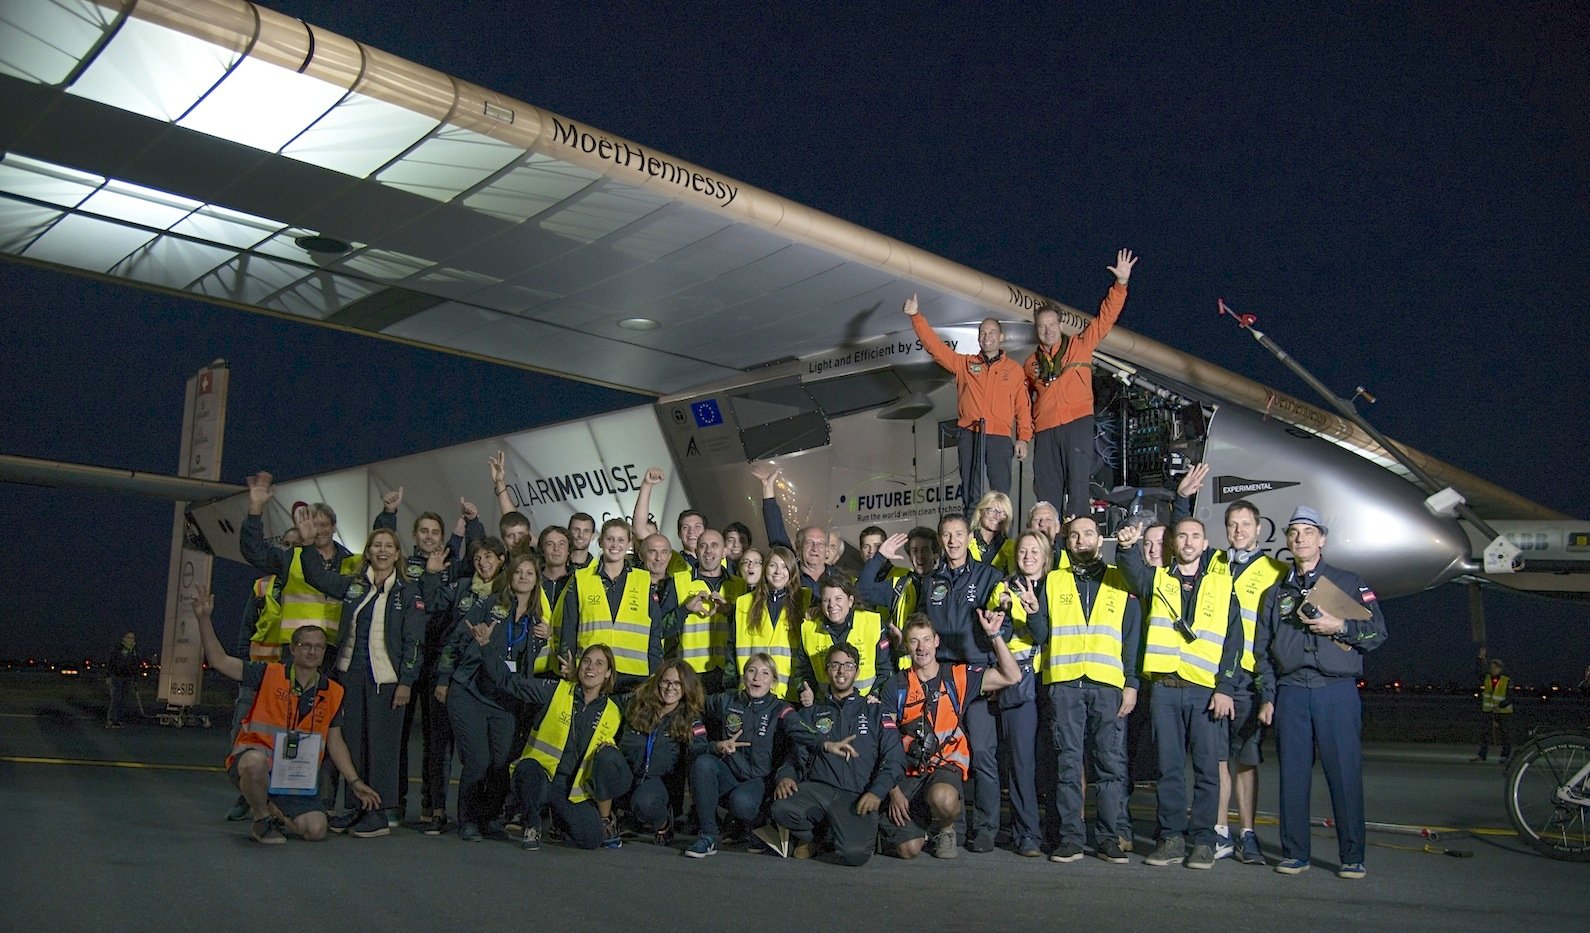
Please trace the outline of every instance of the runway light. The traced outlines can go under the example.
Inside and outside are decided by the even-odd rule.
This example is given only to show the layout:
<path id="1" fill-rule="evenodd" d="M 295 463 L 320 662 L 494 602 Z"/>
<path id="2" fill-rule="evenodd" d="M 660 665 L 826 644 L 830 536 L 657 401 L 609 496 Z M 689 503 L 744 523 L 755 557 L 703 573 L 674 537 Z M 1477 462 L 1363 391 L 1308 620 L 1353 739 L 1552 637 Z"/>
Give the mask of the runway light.
<path id="1" fill-rule="evenodd" d="M 648 331 L 657 329 L 660 325 L 656 320 L 640 317 L 634 318 L 627 318 L 618 322 L 621 328 L 638 331 Z"/>
<path id="2" fill-rule="evenodd" d="M 63 676 L 77 676 L 81 673 L 76 669 L 68 668 L 63 668 L 58 672 Z"/>

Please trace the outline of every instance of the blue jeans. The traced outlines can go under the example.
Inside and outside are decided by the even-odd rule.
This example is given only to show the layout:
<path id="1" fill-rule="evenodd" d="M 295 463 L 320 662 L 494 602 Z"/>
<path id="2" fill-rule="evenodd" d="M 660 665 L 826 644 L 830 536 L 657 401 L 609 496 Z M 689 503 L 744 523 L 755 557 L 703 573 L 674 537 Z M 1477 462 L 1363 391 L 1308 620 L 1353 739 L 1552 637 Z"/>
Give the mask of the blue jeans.
<path id="1" fill-rule="evenodd" d="M 1036 778 L 1036 754 L 1038 722 L 1038 702 L 1034 700 L 1011 708 L 995 710 L 1001 753 L 1005 758 L 1006 776 L 1012 811 L 1014 835 L 1017 842 L 1028 839 L 1041 841 L 1042 832 L 1039 820 Z"/>
<path id="2" fill-rule="evenodd" d="M 762 810 L 768 791 L 767 781 L 761 778 L 741 779 L 735 776 L 726 763 L 720 758 L 709 753 L 697 757 L 691 769 L 691 791 L 699 822 L 699 835 L 716 839 L 720 833 L 717 811 L 718 804 L 727 796 L 726 809 L 731 816 L 749 824 L 754 822 Z"/>

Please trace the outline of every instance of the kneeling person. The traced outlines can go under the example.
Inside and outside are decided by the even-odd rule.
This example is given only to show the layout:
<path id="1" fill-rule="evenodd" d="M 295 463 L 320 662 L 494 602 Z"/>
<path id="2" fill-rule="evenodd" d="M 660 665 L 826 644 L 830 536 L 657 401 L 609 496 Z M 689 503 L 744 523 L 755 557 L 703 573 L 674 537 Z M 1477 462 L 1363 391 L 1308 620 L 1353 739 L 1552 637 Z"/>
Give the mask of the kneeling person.
<path id="1" fill-rule="evenodd" d="M 814 830 L 826 824 L 837 862 L 856 867 L 868 861 L 876 848 L 880 804 L 902 775 L 905 760 L 893 714 L 858 694 L 855 685 L 861 656 L 855 647 L 843 641 L 830 647 L 826 654 L 827 691 L 813 705 L 798 714 L 802 723 L 824 741 L 820 749 L 797 744 L 794 765 L 780 769 L 770 818 L 798 841 L 795 857 L 807 857 L 811 854 Z M 763 839 L 783 855 L 786 840 L 759 832 Z M 803 775 L 798 784 L 793 775 Z"/>
<path id="2" fill-rule="evenodd" d="M 276 844 L 285 843 L 284 828 L 310 841 L 322 840 L 327 834 L 328 822 L 317 791 L 320 765 L 327 754 L 360 802 L 372 810 L 381 806 L 381 797 L 358 777 L 341 732 L 343 689 L 319 672 L 327 646 L 325 630 L 313 625 L 300 626 L 292 632 L 287 663 L 245 661 L 227 654 L 212 628 L 213 596 L 205 587 L 197 587 L 193 606 L 200 625 L 206 658 L 211 667 L 255 692 L 254 702 L 243 719 L 227 762 L 228 773 L 243 795 L 252 819 L 251 836 L 257 843 Z M 314 748 L 314 762 L 301 770 L 302 781 L 293 781 L 288 768 L 276 769 L 277 758 L 309 757 L 309 748 Z"/>
<path id="3" fill-rule="evenodd" d="M 932 836 L 934 857 L 951 859 L 957 855 L 955 822 L 962 809 L 962 789 L 970 771 L 971 745 L 964 728 L 963 713 L 968 703 L 982 694 L 1018 683 L 1023 675 L 1001 633 L 1004 612 L 977 609 L 978 621 L 994 648 L 997 668 L 991 671 L 974 665 L 938 662 L 939 636 L 926 614 L 912 615 L 903 632 L 912 667 L 893 676 L 883 690 L 883 702 L 896 716 L 906 762 L 905 777 L 889 793 L 889 820 L 883 823 L 884 840 L 900 858 L 915 858 Z"/>

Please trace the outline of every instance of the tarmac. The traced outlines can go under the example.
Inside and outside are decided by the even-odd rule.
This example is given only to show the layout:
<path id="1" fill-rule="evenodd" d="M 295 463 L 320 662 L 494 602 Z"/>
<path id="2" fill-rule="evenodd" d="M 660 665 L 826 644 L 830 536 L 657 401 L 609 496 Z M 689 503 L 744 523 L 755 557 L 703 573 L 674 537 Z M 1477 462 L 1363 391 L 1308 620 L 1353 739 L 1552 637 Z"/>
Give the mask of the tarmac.
<path id="1" fill-rule="evenodd" d="M 790 930 L 920 927 L 937 929 L 1242 930 L 1573 930 L 1590 928 L 1590 865 L 1547 860 L 1516 840 L 1502 805 L 1503 767 L 1468 762 L 1472 749 L 1448 746 L 1377 744 L 1365 748 L 1368 821 L 1399 828 L 1369 832 L 1368 878 L 1351 882 L 1334 877 L 1336 842 L 1328 827 L 1314 830 L 1314 869 L 1296 878 L 1223 860 L 1211 872 L 1142 865 L 1154 831 L 1152 788 L 1140 786 L 1132 799 L 1138 848 L 1131 865 L 1113 865 L 1091 858 L 1069 865 L 1019 857 L 1008 851 L 906 862 L 882 856 L 857 869 L 728 850 L 704 861 L 681 856 L 689 836 L 669 848 L 634 838 L 617 851 L 580 852 L 552 845 L 530 854 L 504 839 L 462 845 L 455 832 L 430 838 L 405 825 L 390 836 L 261 847 L 248 839 L 247 824 L 222 821 L 236 794 L 220 769 L 228 744 L 225 726 L 168 728 L 149 721 L 107 731 L 97 715 L 53 704 L 5 703 L 0 710 L 0 815 L 7 839 L 0 861 L 0 897 L 11 929 L 132 930 L 397 930 L 528 923 L 540 930 L 668 928 Z M 1275 813 L 1274 762 L 1261 769 L 1260 811 Z M 1276 826 L 1261 815 L 1259 833 L 1271 862 L 1279 858 Z M 1313 814 L 1331 815 L 1323 776 L 1316 771 Z"/>

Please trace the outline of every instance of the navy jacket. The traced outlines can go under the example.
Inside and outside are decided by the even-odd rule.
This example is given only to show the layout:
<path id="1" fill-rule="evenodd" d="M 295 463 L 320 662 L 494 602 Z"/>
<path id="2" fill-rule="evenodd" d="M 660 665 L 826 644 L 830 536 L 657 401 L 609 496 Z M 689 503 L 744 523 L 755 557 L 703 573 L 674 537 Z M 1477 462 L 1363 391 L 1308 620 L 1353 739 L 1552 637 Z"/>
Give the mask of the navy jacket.
<path id="1" fill-rule="evenodd" d="M 1255 631 L 1256 680 L 1261 702 L 1273 702 L 1277 685 L 1322 686 L 1346 678 L 1357 679 L 1363 672 L 1363 654 L 1384 644 L 1388 631 L 1375 594 L 1356 574 L 1321 563 L 1309 574 L 1300 574 L 1296 567 L 1266 595 Z M 1344 631 L 1330 637 L 1311 633 L 1297 611 L 1312 586 L 1321 574 L 1372 612 L 1369 620 L 1346 620 Z"/>

